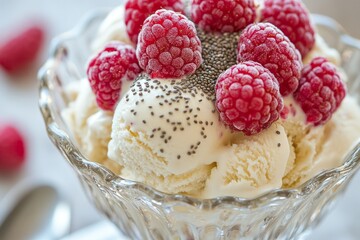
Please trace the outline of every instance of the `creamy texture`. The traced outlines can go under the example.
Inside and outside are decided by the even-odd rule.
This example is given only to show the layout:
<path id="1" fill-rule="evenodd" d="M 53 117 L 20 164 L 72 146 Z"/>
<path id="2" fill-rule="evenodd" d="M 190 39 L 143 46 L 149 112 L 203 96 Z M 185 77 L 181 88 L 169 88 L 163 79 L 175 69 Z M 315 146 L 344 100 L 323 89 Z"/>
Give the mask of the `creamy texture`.
<path id="1" fill-rule="evenodd" d="M 62 116 L 85 157 L 108 167 L 115 173 L 119 174 L 121 168 L 119 164 L 107 158 L 108 147 L 108 143 L 110 140 L 111 128 L 113 116 L 113 112 L 103 111 L 98 108 L 94 95 L 87 80 L 84 79 L 79 81 L 74 82 L 66 87 L 65 92 L 67 97 L 70 102 L 68 107 L 62 112 Z"/>
<path id="2" fill-rule="evenodd" d="M 338 66 L 339 66 L 341 62 L 341 58 L 337 50 L 329 47 L 325 41 L 320 35 L 316 34 L 315 37 L 315 44 L 313 48 L 306 56 L 303 60 L 303 63 L 306 64 L 310 63 L 313 58 L 318 57 L 324 57 L 328 59 L 329 61 Z"/>
<path id="3" fill-rule="evenodd" d="M 222 156 L 217 160 L 217 166 L 213 168 L 210 176 L 206 184 L 202 197 L 207 198 L 216 197 L 221 195 L 254 197 L 273 189 L 282 187 L 282 177 L 285 172 L 287 163 L 290 153 L 290 148 L 285 130 L 280 123 L 274 123 L 271 127 L 255 135 L 247 137 L 240 134 L 236 136 L 233 143 L 224 151 Z"/>
<path id="4" fill-rule="evenodd" d="M 62 113 L 63 117 L 67 123 L 74 137 L 82 147 L 86 143 L 82 137 L 86 135 L 87 127 L 87 121 L 90 116 L 98 111 L 99 109 L 96 104 L 95 97 L 91 90 L 88 80 L 84 79 L 77 82 L 72 83 L 72 85 L 65 89 L 70 102 L 68 107 Z M 78 92 L 75 92 L 75 86 L 77 86 Z M 71 98 L 73 99 L 71 102 Z"/>
<path id="5" fill-rule="evenodd" d="M 88 158 L 97 160 L 97 162 L 104 162 L 107 158 L 107 146 L 110 139 L 112 119 L 112 112 L 98 111 L 89 117 L 87 121 L 87 130 L 84 136 L 84 142 L 86 142 L 83 147 L 85 152 L 87 153 Z"/>
<path id="6" fill-rule="evenodd" d="M 124 6 L 121 5 L 110 12 L 99 27 L 98 33 L 96 38 L 92 45 L 93 51 L 97 51 L 103 48 L 108 42 L 116 40 L 124 43 L 132 45 L 132 43 L 126 31 L 125 20 L 125 13 Z"/>
<path id="7" fill-rule="evenodd" d="M 264 7 L 264 0 L 255 0 L 256 12 L 256 17 L 255 22 L 260 22 L 261 18 L 261 12 Z"/>
<path id="8" fill-rule="evenodd" d="M 285 106 L 290 110 L 286 118 L 287 119 L 281 119 L 282 124 L 286 131 L 287 135 L 291 148 L 291 153 L 288 160 L 288 164 L 286 173 L 283 179 L 283 187 L 289 187 L 294 186 L 302 183 L 301 179 L 303 174 L 302 171 L 302 167 L 304 164 L 308 167 L 311 167 L 311 163 L 315 157 L 316 151 L 323 137 L 324 130 L 323 126 L 314 127 L 310 124 L 306 124 L 306 117 L 300 107 L 291 96 L 285 99 Z"/>
<path id="9" fill-rule="evenodd" d="M 189 164 L 183 164 L 184 158 L 188 161 L 196 161 L 193 163 L 199 165 L 214 162 L 217 158 L 216 153 L 218 148 L 222 146 L 226 136 L 231 132 L 221 124 L 212 101 L 206 99 L 201 91 L 196 92 L 185 92 L 179 89 L 175 82 L 168 80 L 151 80 L 143 78 L 138 80 L 119 104 L 115 112 L 112 139 L 116 139 L 117 128 L 118 122 L 122 122 L 122 118 L 125 124 L 129 126 L 131 131 L 138 132 L 140 138 L 146 135 L 149 140 L 141 139 L 144 142 L 158 155 L 165 158 L 169 163 L 170 172 L 177 174 L 185 172 L 190 168 Z"/>
<path id="10" fill-rule="evenodd" d="M 330 120 L 325 125 L 314 127 L 307 125 L 294 131 L 287 131 L 293 140 L 296 154 L 296 158 L 293 169 L 284 177 L 284 187 L 292 187 L 300 185 L 315 175 L 324 170 L 340 166 L 344 160 L 345 156 L 354 146 L 360 139 L 360 112 L 359 107 L 354 98 L 347 96 L 343 101 L 339 109 L 334 114 Z"/>

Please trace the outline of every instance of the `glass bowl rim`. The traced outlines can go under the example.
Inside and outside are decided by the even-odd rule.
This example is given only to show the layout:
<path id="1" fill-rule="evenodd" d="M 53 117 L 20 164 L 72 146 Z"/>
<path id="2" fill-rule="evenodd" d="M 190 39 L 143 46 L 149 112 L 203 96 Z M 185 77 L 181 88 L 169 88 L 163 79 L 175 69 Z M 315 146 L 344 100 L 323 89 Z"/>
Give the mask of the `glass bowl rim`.
<path id="1" fill-rule="evenodd" d="M 82 172 L 75 163 L 73 159 L 79 164 L 85 167 L 98 175 L 107 176 L 103 180 L 108 183 L 127 188 L 135 188 L 140 190 L 150 196 L 152 201 L 159 203 L 171 201 L 181 201 L 203 209 L 207 209 L 214 208 L 220 205 L 229 204 L 239 207 L 253 208 L 268 206 L 271 202 L 286 198 L 295 198 L 310 194 L 317 189 L 310 186 L 322 184 L 325 180 L 341 175 L 354 173 L 360 166 L 360 142 L 357 143 L 345 158 L 343 164 L 338 167 L 321 172 L 297 187 L 285 189 L 275 189 L 253 198 L 244 198 L 233 196 L 222 196 L 206 199 L 198 198 L 181 194 L 171 194 L 165 193 L 143 183 L 125 179 L 115 174 L 102 165 L 86 159 L 80 151 L 70 139 L 69 135 L 57 123 L 50 106 L 52 101 L 49 92 L 48 82 L 53 80 L 50 78 L 55 74 L 56 62 L 58 54 L 64 41 L 80 36 L 92 23 L 95 18 L 109 13 L 109 9 L 91 11 L 72 29 L 54 38 L 51 42 L 50 52 L 48 58 L 39 71 L 38 78 L 40 82 L 39 87 L 39 105 L 47 131 L 49 137 L 57 148 L 77 172 Z M 319 24 L 326 25 L 337 32 L 342 42 L 360 50 L 360 40 L 354 38 L 347 34 L 343 27 L 333 19 L 329 17 L 317 14 L 312 14 L 312 18 Z M 66 148 L 72 150 L 66 152 L 62 144 L 66 145 Z"/>

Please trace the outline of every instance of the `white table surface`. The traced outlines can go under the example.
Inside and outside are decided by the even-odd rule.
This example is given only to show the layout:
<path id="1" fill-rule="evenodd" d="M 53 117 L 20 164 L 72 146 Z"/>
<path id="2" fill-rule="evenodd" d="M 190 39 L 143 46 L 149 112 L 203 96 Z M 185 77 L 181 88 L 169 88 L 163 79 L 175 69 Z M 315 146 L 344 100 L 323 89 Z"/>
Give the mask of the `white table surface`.
<path id="1" fill-rule="evenodd" d="M 55 186 L 72 207 L 72 231 L 80 229 L 90 224 L 104 219 L 94 208 L 84 194 L 74 172 L 63 159 L 47 137 L 44 126 L 38 107 L 38 97 L 36 77 L 36 67 L 28 74 L 9 80 L 8 76 L 0 70 L 0 122 L 11 122 L 17 125 L 24 133 L 27 139 L 28 147 L 28 156 L 27 163 L 23 170 L 16 174 L 0 176 L 0 199 L 20 181 L 35 182 L 44 182 Z M 48 40 L 54 36 L 71 28 L 87 12 L 93 9 L 104 7 L 115 6 L 122 0 L 0 0 L 0 42 L 13 27 L 20 26 L 30 18 L 35 17 L 45 20 L 48 31 Z M 345 194 L 339 201 L 335 208 L 316 229 L 308 239 L 345 240 L 353 240 L 360 239 L 360 208 L 356 206 L 360 200 L 360 192 L 358 188 L 360 181 L 360 174 L 357 174 Z M 360 37 L 360 30 L 357 26 L 360 17 L 357 12 L 360 7 L 360 0 L 346 0 L 346 5 L 337 0 L 320 0 L 314 1 L 308 0 L 310 8 L 316 12 L 326 13 L 337 19 L 352 35 Z M 46 57 L 46 49 L 43 55 L 42 62 Z M 7 206 L 0 206 L 1 209 Z"/>

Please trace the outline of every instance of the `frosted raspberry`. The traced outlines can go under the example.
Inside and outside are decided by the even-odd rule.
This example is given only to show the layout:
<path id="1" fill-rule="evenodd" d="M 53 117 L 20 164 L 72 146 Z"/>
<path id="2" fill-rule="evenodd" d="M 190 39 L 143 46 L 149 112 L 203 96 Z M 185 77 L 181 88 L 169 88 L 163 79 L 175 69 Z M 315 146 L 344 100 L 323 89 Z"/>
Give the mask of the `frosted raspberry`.
<path id="1" fill-rule="evenodd" d="M 194 24 L 183 15 L 169 10 L 159 10 L 144 21 L 144 25 L 140 33 L 136 53 L 141 67 L 153 78 L 178 78 L 195 72 L 202 62 L 201 50 L 202 50 L 200 41 L 197 34 Z"/>
<path id="2" fill-rule="evenodd" d="M 135 54 L 135 50 L 130 46 L 119 42 L 111 42 L 91 60 L 88 66 L 87 75 L 92 89 L 96 96 L 96 100 L 99 107 L 104 110 L 113 110 L 120 98 L 120 94 L 123 81 L 133 81 L 141 71 Z"/>
<path id="3" fill-rule="evenodd" d="M 298 89 L 294 94 L 295 99 L 300 105 L 307 117 L 307 122 L 312 123 L 316 126 L 327 122 L 340 105 L 346 94 L 346 88 L 337 71 L 336 67 L 333 65 L 326 59 L 322 57 L 317 57 L 312 60 L 309 65 L 306 65 L 302 71 L 302 76 L 300 80 L 300 85 Z"/>
<path id="4" fill-rule="evenodd" d="M 134 44 L 137 44 L 139 34 L 144 22 L 146 18 L 160 9 L 166 9 L 173 10 L 177 12 L 183 13 L 184 8 L 182 0 L 153 0 L 149 1 L 139 0 L 128 0 L 125 6 L 125 17 L 126 29 L 129 36 L 131 40 Z"/>
<path id="5" fill-rule="evenodd" d="M 297 89 L 302 67 L 301 57 L 298 51 L 288 38 L 284 35 L 282 31 L 270 23 L 260 23 L 256 24 L 252 24 L 245 28 L 240 37 L 238 47 L 238 55 L 237 60 L 240 62 L 250 60 L 257 62 L 261 64 L 272 72 L 280 84 L 280 91 L 283 96 L 289 95 Z"/>
<path id="6" fill-rule="evenodd" d="M 283 100 L 280 94 L 278 82 L 270 71 L 258 63 L 251 61 L 246 61 L 233 66 L 220 75 L 217 81 L 215 89 L 216 93 L 216 106 L 223 122 L 232 129 L 244 132 L 247 135 L 255 134 L 269 127 L 275 121 L 279 119 L 280 113 L 283 107 Z"/>
<path id="7" fill-rule="evenodd" d="M 261 21 L 270 22 L 276 26 L 292 41 L 303 57 L 311 50 L 315 43 L 315 32 L 313 27 L 310 21 L 310 15 L 304 4 L 298 0 L 265 0 L 263 9 L 261 13 Z"/>
<path id="8" fill-rule="evenodd" d="M 0 126 L 0 170 L 3 171 L 16 170 L 20 168 L 25 162 L 26 156 L 26 147 L 24 139 L 22 135 L 14 126 L 8 125 Z"/>
<path id="9" fill-rule="evenodd" d="M 236 32 L 241 30 L 247 26 L 255 21 L 256 15 L 256 9 L 255 5 L 254 0 L 221 0 L 217 1 L 213 0 L 193 0 L 191 8 L 191 17 L 195 24 L 196 24 L 202 29 L 206 31 L 225 32 Z"/>
<path id="10" fill-rule="evenodd" d="M 37 25 L 28 28 L 18 34 L 4 43 L 0 48 L 0 66 L 9 73 L 13 73 L 27 66 L 35 61 L 43 45 L 45 36 L 43 28 Z"/>

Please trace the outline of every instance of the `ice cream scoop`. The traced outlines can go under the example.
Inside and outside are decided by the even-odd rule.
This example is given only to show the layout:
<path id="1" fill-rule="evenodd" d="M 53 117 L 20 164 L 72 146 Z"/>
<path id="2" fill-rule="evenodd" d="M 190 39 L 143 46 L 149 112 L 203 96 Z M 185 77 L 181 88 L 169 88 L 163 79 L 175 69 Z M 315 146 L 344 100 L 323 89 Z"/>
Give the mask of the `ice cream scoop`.
<path id="1" fill-rule="evenodd" d="M 110 159 L 116 161 L 135 176 L 147 182 L 155 184 L 161 189 L 173 192 L 191 192 L 201 188 L 209 173 L 210 165 L 217 159 L 231 132 L 221 124 L 213 104 L 201 90 L 191 89 L 184 85 L 182 80 L 155 80 L 149 78 L 145 76 L 138 80 L 119 103 L 114 115 L 111 138 L 108 155 Z"/>

